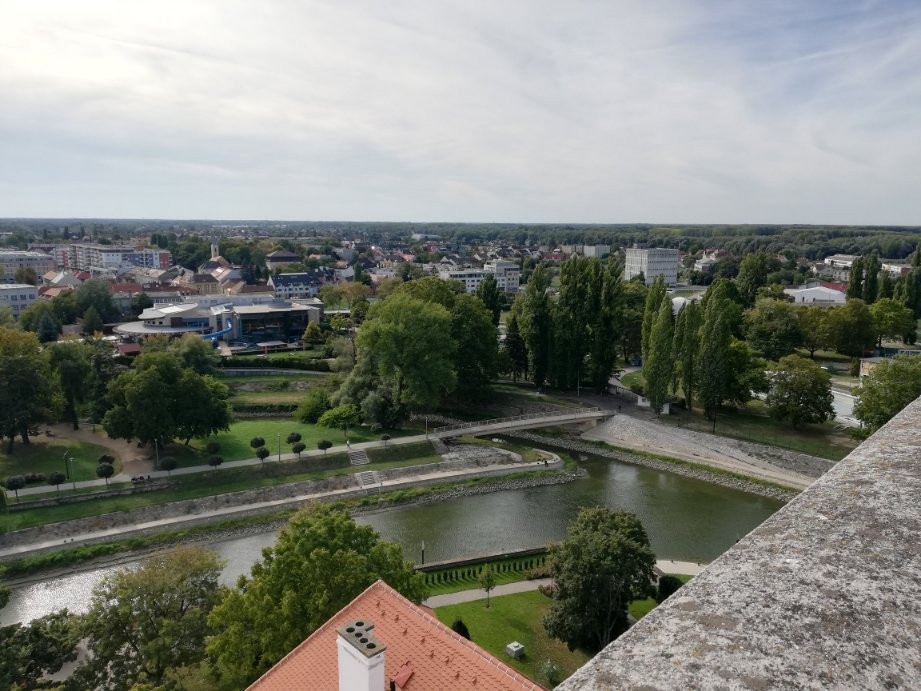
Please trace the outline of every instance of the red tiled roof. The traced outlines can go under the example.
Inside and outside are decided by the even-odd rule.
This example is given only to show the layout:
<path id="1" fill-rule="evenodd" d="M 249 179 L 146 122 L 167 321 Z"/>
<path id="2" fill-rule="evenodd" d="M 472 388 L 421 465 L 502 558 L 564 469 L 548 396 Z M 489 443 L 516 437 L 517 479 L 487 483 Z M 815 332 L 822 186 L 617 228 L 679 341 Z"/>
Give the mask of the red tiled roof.
<path id="1" fill-rule="evenodd" d="M 137 355 L 141 353 L 141 348 L 139 344 L 135 343 L 121 343 L 117 345 L 118 352 L 124 356 L 133 355 Z"/>
<path id="2" fill-rule="evenodd" d="M 138 283 L 127 283 L 114 283 L 110 286 L 113 293 L 132 293 L 141 292 L 144 288 Z"/>
<path id="3" fill-rule="evenodd" d="M 424 691 L 446 689 L 471 689 L 475 691 L 508 691 L 539 690 L 543 688 L 438 621 L 430 609 L 415 605 L 379 579 L 330 619 L 250 687 L 253 691 L 339 690 L 338 675 L 337 628 L 358 618 L 374 624 L 373 636 L 386 646 L 385 680 L 394 679 L 400 691 Z"/>

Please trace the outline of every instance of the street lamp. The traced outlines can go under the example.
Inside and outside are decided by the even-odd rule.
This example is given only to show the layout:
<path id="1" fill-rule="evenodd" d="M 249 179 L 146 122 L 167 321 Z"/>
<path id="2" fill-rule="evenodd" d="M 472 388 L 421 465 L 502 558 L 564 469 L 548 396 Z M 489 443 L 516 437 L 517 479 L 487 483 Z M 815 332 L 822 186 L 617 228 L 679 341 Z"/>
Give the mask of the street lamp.
<path id="1" fill-rule="evenodd" d="M 280 431 L 277 435 L 278 460 L 280 463 L 281 459 L 281 454 L 280 435 Z"/>
<path id="2" fill-rule="evenodd" d="M 70 480 L 70 473 L 68 467 L 68 458 L 69 450 L 65 450 L 63 456 L 63 460 L 65 468 L 65 472 L 67 480 Z"/>

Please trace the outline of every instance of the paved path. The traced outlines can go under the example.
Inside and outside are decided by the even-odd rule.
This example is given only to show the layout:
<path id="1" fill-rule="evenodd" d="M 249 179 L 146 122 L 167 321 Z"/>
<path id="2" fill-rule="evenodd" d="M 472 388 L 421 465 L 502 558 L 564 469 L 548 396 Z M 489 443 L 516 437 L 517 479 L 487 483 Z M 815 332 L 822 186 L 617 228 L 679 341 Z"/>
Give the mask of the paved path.
<path id="1" fill-rule="evenodd" d="M 447 594 L 433 596 L 424 601 L 423 605 L 432 608 L 486 599 L 487 595 L 483 589 L 471 589 Z M 537 590 L 541 585 L 548 585 L 552 583 L 551 577 L 542 579 L 526 580 L 496 586 L 489 594 L 490 598 L 506 595 Z M 665 573 L 679 574 L 696 576 L 707 566 L 695 563 L 667 560 L 656 561 L 656 566 Z"/>
<path id="2" fill-rule="evenodd" d="M 738 448 L 732 439 L 683 428 L 674 428 L 628 415 L 618 415 L 581 435 L 584 439 L 605 441 L 619 447 L 661 454 L 701 464 L 708 465 L 744 475 L 794 488 L 804 489 L 813 483 L 814 478 L 778 467 Z"/>
<path id="3" fill-rule="evenodd" d="M 259 502 L 227 506 L 194 514 L 187 514 L 127 525 L 122 525 L 70 536 L 65 539 L 59 538 L 0 549 L 0 558 L 21 556 L 35 551 L 78 545 L 85 542 L 109 538 L 123 538 L 129 535 L 153 529 L 181 527 L 184 522 L 232 518 L 238 514 L 269 511 L 298 506 L 311 501 L 334 499 L 339 496 L 352 494 L 365 487 L 371 490 L 383 491 L 415 486 L 419 484 L 437 484 L 443 481 L 457 481 L 471 475 L 478 475 L 487 470 L 491 470 L 490 476 L 496 477 L 521 472 L 549 469 L 559 469 L 564 467 L 562 461 L 558 460 L 548 465 L 542 460 L 496 466 L 492 469 L 481 467 L 418 474 L 409 477 L 382 481 L 371 485 L 360 487 L 356 484 L 347 488 Z"/>

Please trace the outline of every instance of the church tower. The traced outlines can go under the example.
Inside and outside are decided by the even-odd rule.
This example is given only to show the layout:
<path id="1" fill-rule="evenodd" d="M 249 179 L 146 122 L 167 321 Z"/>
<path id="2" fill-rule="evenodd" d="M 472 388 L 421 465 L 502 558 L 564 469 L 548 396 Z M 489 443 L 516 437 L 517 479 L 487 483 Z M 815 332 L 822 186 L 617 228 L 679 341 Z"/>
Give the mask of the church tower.
<path id="1" fill-rule="evenodd" d="M 213 259 L 219 256 L 219 241 L 217 236 L 211 236 L 211 258 Z"/>

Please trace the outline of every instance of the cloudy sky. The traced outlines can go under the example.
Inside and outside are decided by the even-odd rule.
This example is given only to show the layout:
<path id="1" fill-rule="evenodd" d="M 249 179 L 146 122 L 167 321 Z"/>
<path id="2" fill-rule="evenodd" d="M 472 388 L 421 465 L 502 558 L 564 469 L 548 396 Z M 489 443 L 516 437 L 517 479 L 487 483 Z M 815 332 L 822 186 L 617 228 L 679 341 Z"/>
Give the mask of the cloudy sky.
<path id="1" fill-rule="evenodd" d="M 591 222 L 764 222 L 921 224 L 921 3 L 916 0 L 556 0 L 156 0 L 0 0 L 0 216 Z"/>

